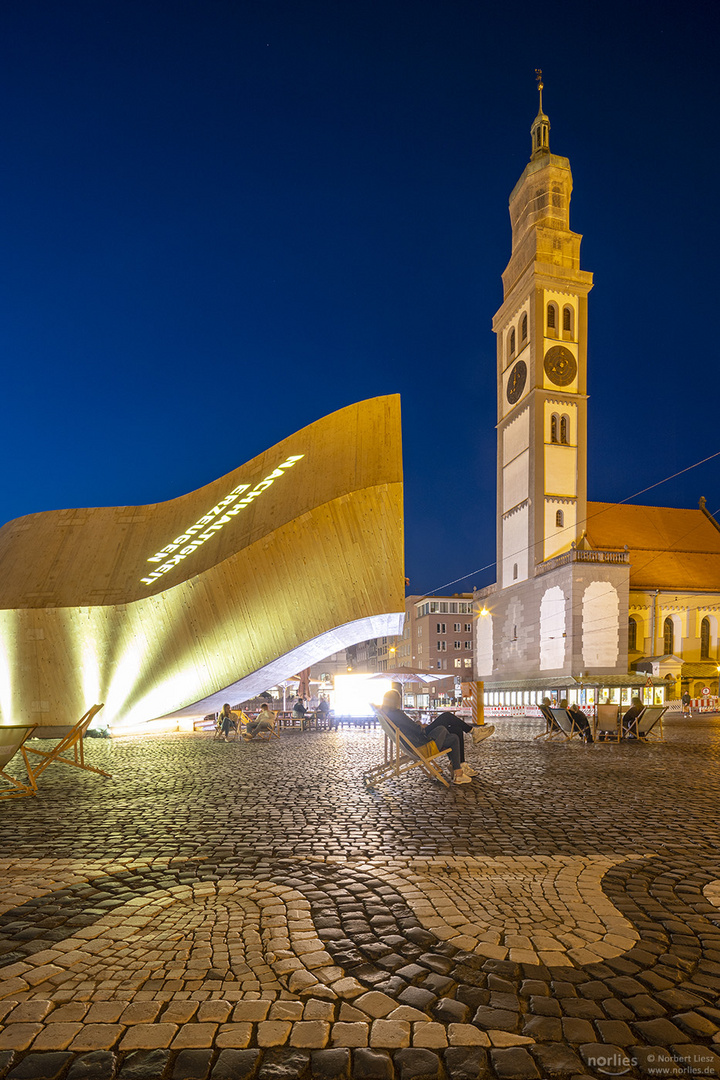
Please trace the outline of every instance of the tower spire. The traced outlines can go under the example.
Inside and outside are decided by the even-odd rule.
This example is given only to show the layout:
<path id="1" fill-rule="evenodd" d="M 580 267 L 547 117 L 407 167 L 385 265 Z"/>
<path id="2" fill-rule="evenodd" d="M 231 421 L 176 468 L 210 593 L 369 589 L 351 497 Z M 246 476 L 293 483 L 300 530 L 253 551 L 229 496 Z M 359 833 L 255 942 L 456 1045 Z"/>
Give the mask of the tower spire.
<path id="1" fill-rule="evenodd" d="M 542 94 L 544 86 L 541 68 L 536 70 L 536 80 L 538 85 L 539 99 L 539 110 L 531 128 L 531 143 L 532 147 L 531 160 L 543 153 L 549 153 L 549 135 L 550 125 L 549 118 L 543 113 Z"/>

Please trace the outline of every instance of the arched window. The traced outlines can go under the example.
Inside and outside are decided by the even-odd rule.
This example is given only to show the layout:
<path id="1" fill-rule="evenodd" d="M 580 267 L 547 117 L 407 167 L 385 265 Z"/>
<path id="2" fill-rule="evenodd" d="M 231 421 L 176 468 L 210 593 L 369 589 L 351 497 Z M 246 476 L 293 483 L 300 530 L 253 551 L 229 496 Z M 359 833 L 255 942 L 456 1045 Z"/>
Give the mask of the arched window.
<path id="1" fill-rule="evenodd" d="M 550 439 L 551 443 L 558 443 L 558 414 L 551 414 L 551 430 Z"/>
<path id="2" fill-rule="evenodd" d="M 523 314 L 521 321 L 520 328 L 520 337 L 523 342 L 527 340 L 528 332 L 528 321 L 527 314 Z"/>
<path id="3" fill-rule="evenodd" d="M 565 306 L 563 310 L 563 331 L 567 333 L 572 333 L 573 325 L 573 312 L 571 307 Z"/>
<path id="4" fill-rule="evenodd" d="M 706 616 L 701 623 L 700 643 L 701 653 L 701 659 L 709 659 L 710 655 L 710 625 L 709 620 Z"/>
<path id="5" fill-rule="evenodd" d="M 567 415 L 563 415 L 560 419 L 560 443 L 567 445 L 569 442 L 569 418 Z"/>
<path id="6" fill-rule="evenodd" d="M 509 343 L 508 348 L 509 356 L 514 356 L 516 344 L 515 331 L 514 327 L 510 332 L 509 339 Z"/>
<path id="7" fill-rule="evenodd" d="M 664 637 L 663 646 L 665 655 L 674 653 L 674 625 L 671 618 L 665 618 L 663 631 Z"/>
<path id="8" fill-rule="evenodd" d="M 556 329 L 556 309 L 554 304 L 551 303 L 547 305 L 547 325 L 548 329 Z"/>
<path id="9" fill-rule="evenodd" d="M 637 622 L 632 616 L 628 620 L 628 651 L 637 651 Z"/>
<path id="10" fill-rule="evenodd" d="M 564 526 L 564 514 L 562 510 L 557 510 L 556 512 L 555 521 L 556 527 L 560 528 Z"/>

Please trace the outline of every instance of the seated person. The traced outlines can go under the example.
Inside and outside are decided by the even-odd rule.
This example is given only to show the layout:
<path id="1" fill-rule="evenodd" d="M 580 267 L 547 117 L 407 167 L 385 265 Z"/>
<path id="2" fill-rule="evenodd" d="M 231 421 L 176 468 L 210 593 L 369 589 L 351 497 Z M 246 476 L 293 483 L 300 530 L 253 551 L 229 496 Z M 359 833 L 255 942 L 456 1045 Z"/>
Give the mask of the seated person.
<path id="1" fill-rule="evenodd" d="M 640 697 L 634 696 L 631 700 L 631 706 L 622 717 L 623 736 L 635 738 L 636 734 L 637 719 L 643 711 L 644 707 Z"/>
<path id="2" fill-rule="evenodd" d="M 252 719 L 247 725 L 247 733 L 245 738 L 249 739 L 265 731 L 272 730 L 275 724 L 276 714 L 270 709 L 268 704 L 264 703 L 258 715 L 254 721 Z"/>
<path id="3" fill-rule="evenodd" d="M 239 719 L 238 715 L 230 709 L 230 705 L 226 702 L 223 706 L 222 711 L 218 719 L 220 731 L 220 737 L 227 742 L 230 730 L 237 731 L 238 727 Z"/>
<path id="4" fill-rule="evenodd" d="M 449 748 L 454 784 L 471 783 L 471 776 L 463 762 L 462 739 L 452 732 L 444 725 L 437 725 L 432 734 L 419 723 L 411 719 L 401 708 L 401 696 L 395 689 L 385 692 L 382 704 L 382 709 L 389 719 L 407 738 L 415 748 L 434 741 L 439 749 Z"/>
<path id="5" fill-rule="evenodd" d="M 304 704 L 304 700 L 302 697 L 298 697 L 298 698 L 294 705 L 293 710 L 293 719 L 302 719 L 305 715 L 307 711 Z"/>
<path id="6" fill-rule="evenodd" d="M 572 717 L 575 725 L 579 730 L 583 738 L 586 743 L 593 743 L 593 739 L 591 725 L 585 713 L 579 707 L 577 703 L 573 703 L 567 708 Z"/>

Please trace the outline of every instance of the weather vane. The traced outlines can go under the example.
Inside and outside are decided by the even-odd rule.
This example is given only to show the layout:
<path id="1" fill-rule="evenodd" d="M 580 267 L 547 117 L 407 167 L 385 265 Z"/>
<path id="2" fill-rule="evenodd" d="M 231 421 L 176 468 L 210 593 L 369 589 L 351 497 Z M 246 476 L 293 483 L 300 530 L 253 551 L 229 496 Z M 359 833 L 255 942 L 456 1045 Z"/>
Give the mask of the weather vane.
<path id="1" fill-rule="evenodd" d="M 542 69 L 535 69 L 536 79 L 538 85 L 539 97 L 540 112 L 542 112 L 542 93 L 544 85 L 542 78 Z"/>

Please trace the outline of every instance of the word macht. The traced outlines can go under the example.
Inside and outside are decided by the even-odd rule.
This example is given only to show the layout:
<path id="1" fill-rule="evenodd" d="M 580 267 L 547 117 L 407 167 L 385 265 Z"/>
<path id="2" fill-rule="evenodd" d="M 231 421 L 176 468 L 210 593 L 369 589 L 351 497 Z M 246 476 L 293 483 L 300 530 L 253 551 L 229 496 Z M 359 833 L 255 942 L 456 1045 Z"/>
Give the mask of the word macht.
<path id="1" fill-rule="evenodd" d="M 167 573 L 213 536 L 227 524 L 305 455 L 291 455 L 271 473 L 250 490 L 248 484 L 239 485 L 195 523 L 173 541 L 147 560 L 151 563 L 163 563 L 159 568 L 141 579 L 142 583 L 149 585 L 158 578 Z M 248 492 L 242 498 L 236 501 L 243 492 Z"/>

